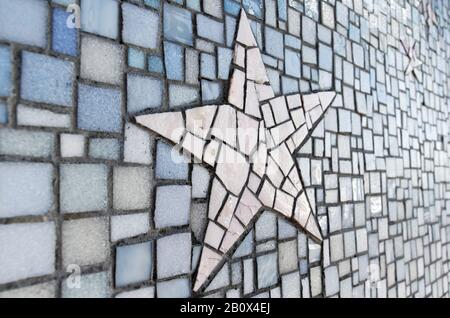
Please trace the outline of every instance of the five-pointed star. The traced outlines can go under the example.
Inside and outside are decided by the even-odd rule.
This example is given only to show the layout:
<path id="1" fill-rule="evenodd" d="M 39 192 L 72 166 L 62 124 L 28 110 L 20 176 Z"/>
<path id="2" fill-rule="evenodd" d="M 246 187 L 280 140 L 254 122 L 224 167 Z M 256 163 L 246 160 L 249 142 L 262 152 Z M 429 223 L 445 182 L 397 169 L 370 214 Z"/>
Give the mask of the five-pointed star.
<path id="1" fill-rule="evenodd" d="M 406 53 L 409 60 L 405 73 L 406 75 L 410 75 L 412 73 L 415 78 L 418 79 L 417 68 L 421 66 L 423 64 L 417 57 L 415 48 L 417 43 L 415 40 L 412 45 L 408 45 L 405 41 L 401 40 L 402 45 Z"/>
<path id="2" fill-rule="evenodd" d="M 306 95 L 295 95 L 275 97 L 267 76 L 260 52 L 251 30 L 246 14 L 242 9 L 232 63 L 233 73 L 231 79 L 227 104 L 202 106 L 186 110 L 137 116 L 135 121 L 176 144 L 213 169 L 214 173 L 209 201 L 207 226 L 202 252 L 194 286 L 194 292 L 204 287 L 236 248 L 240 240 L 245 236 L 263 210 L 270 210 L 280 214 L 305 231 L 311 237 L 319 243 L 322 239 L 321 232 L 302 184 L 300 174 L 294 158 L 295 152 L 301 147 L 336 96 L 335 92 L 323 92 Z"/>

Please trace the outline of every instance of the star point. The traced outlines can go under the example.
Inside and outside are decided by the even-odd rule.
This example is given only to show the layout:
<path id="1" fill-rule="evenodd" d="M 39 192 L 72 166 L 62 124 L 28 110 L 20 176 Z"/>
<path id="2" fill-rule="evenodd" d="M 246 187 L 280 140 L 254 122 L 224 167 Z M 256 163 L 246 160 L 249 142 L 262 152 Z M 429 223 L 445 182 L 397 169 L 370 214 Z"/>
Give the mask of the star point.
<path id="1" fill-rule="evenodd" d="M 214 171 L 208 207 L 208 216 L 202 251 L 193 289 L 198 291 L 205 287 L 222 265 L 231 255 L 240 241 L 254 224 L 262 211 L 269 210 L 290 221 L 317 242 L 323 241 L 321 231 L 303 185 L 294 155 L 303 144 L 323 117 L 324 113 L 334 100 L 337 93 L 328 91 L 304 95 L 298 94 L 276 97 L 270 85 L 261 54 L 244 10 L 242 10 L 236 40 L 232 66 L 232 73 L 227 103 L 222 105 L 206 105 L 179 111 L 142 115 L 135 118 L 137 123 L 151 130 L 179 146 L 209 167 Z"/>

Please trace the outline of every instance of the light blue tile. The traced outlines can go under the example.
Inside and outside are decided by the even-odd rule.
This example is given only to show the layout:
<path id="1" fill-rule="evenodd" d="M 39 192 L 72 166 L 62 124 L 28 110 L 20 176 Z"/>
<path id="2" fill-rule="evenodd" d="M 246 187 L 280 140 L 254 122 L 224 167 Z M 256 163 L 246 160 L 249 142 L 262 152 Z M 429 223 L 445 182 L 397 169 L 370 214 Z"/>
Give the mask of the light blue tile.
<path id="1" fill-rule="evenodd" d="M 170 107 L 176 107 L 191 104 L 199 100 L 199 96 L 198 89 L 188 86 L 175 84 L 169 85 L 169 103 Z"/>
<path id="2" fill-rule="evenodd" d="M 234 16 L 236 16 L 240 13 L 241 7 L 239 3 L 233 0 L 225 0 L 224 3 L 224 8 L 225 12 Z"/>
<path id="3" fill-rule="evenodd" d="M 130 113 L 134 112 L 138 112 L 148 108 L 153 108 L 160 107 L 162 102 L 162 85 L 161 80 L 156 78 L 131 74 L 129 74 L 127 84 L 127 111 Z"/>
<path id="4" fill-rule="evenodd" d="M 218 49 L 218 77 L 221 79 L 227 80 L 229 77 L 231 61 L 232 61 L 233 51 L 229 49 L 220 47 Z"/>
<path id="5" fill-rule="evenodd" d="M 183 274 L 186 274 L 190 272 L 191 262 L 191 253 L 192 249 L 191 244 L 191 233 L 180 233 L 178 234 L 166 236 L 157 240 L 157 272 L 158 278 L 167 278 Z"/>
<path id="6" fill-rule="evenodd" d="M 332 71 L 333 69 L 333 53 L 331 48 L 321 43 L 319 45 L 319 64 L 320 68 L 321 68 L 328 71 Z"/>
<path id="7" fill-rule="evenodd" d="M 143 51 L 133 48 L 129 48 L 128 51 L 128 65 L 131 67 L 142 69 L 144 69 L 145 65 L 145 54 Z"/>
<path id="8" fill-rule="evenodd" d="M 215 56 L 209 54 L 203 53 L 201 55 L 201 76 L 204 78 L 213 80 L 216 79 L 216 60 Z"/>
<path id="9" fill-rule="evenodd" d="M 6 124 L 8 121 L 8 112 L 7 107 L 5 103 L 0 103 L 0 124 Z"/>
<path id="10" fill-rule="evenodd" d="M 81 22 L 82 30 L 88 32 L 104 36 L 109 38 L 116 39 L 118 35 L 118 26 L 119 8 L 117 0 L 81 0 Z"/>
<path id="11" fill-rule="evenodd" d="M 39 158 L 50 158 L 53 152 L 54 142 L 54 134 L 46 132 L 14 129 L 0 129 L 0 154 L 7 155 L 23 156 Z"/>
<path id="12" fill-rule="evenodd" d="M 115 278 L 116 286 L 125 286 L 131 284 L 148 281 L 151 279 L 152 265 L 153 262 L 152 257 L 152 242 L 141 243 L 132 245 L 118 246 L 116 249 L 116 267 Z"/>
<path id="13" fill-rule="evenodd" d="M 265 288 L 273 285 L 277 283 L 278 276 L 277 259 L 277 254 L 274 253 L 266 255 L 257 257 L 258 284 L 258 288 Z"/>
<path id="14" fill-rule="evenodd" d="M 47 1 L 25 0 L 16 0 L 12 1 L 6 0 L 2 0 L 0 3 L 0 40 L 6 40 L 39 47 L 45 47 L 47 43 L 46 33 L 48 18 Z"/>
<path id="15" fill-rule="evenodd" d="M 28 52 L 23 52 L 22 57 L 21 95 L 22 99 L 64 106 L 72 106 L 73 82 L 75 77 L 74 70 L 74 64 L 71 62 L 39 54 Z"/>
<path id="16" fill-rule="evenodd" d="M 50 211 L 53 206 L 53 167 L 51 164 L 37 163 L 1 162 L 0 166 L 0 217 L 2 218 L 29 215 L 41 215 Z"/>
<path id="17" fill-rule="evenodd" d="M 164 48 L 165 56 L 164 56 L 167 78 L 169 79 L 182 81 L 184 78 L 184 50 L 181 46 L 168 42 L 164 42 Z"/>
<path id="18" fill-rule="evenodd" d="M 160 0 L 144 0 L 144 3 L 149 6 L 155 9 L 159 9 L 160 7 Z"/>
<path id="19" fill-rule="evenodd" d="M 243 0 L 243 5 L 247 13 L 253 15 L 258 18 L 262 18 L 263 0 Z"/>
<path id="20" fill-rule="evenodd" d="M 288 77 L 284 76 L 282 78 L 282 93 L 286 95 L 287 94 L 297 93 L 299 90 L 299 86 L 298 81 Z"/>
<path id="21" fill-rule="evenodd" d="M 75 56 L 78 54 L 78 50 L 77 31 L 75 28 L 69 28 L 67 25 L 67 20 L 71 14 L 62 9 L 56 8 L 53 11 L 52 38 L 52 46 L 54 51 L 65 54 Z"/>
<path id="22" fill-rule="evenodd" d="M 187 180 L 189 172 L 189 165 L 185 162 L 186 158 L 181 154 L 176 151 L 172 151 L 173 147 L 163 142 L 159 141 L 157 144 L 156 163 L 156 177 L 160 179 L 181 180 Z"/>
<path id="23" fill-rule="evenodd" d="M 99 211 L 105 210 L 107 206 L 107 167 L 102 164 L 63 164 L 60 169 L 60 208 L 62 213 L 73 213 Z"/>
<path id="24" fill-rule="evenodd" d="M 128 3 L 123 3 L 122 8 L 123 23 L 122 36 L 124 42 L 147 48 L 153 49 L 157 48 L 159 40 L 159 15 L 153 11 L 144 9 Z"/>
<path id="25" fill-rule="evenodd" d="M 279 32 L 274 29 L 267 27 L 265 29 L 265 42 L 266 52 L 269 54 L 281 59 L 283 59 L 283 46 L 284 48 L 283 41 L 283 34 Z"/>
<path id="26" fill-rule="evenodd" d="M 164 73 L 164 67 L 162 59 L 160 56 L 153 55 L 149 55 L 148 58 L 148 69 L 150 72 L 159 73 Z"/>
<path id="27" fill-rule="evenodd" d="M 156 228 L 161 228 L 187 225 L 189 222 L 190 211 L 191 191 L 190 186 L 176 185 L 169 186 L 159 186 L 156 191 L 155 212 L 154 218 Z"/>
<path id="28" fill-rule="evenodd" d="M 159 282 L 157 284 L 157 293 L 159 298 L 187 298 L 191 296 L 191 285 L 189 279 L 185 278 L 180 278 L 172 280 Z"/>
<path id="29" fill-rule="evenodd" d="M 201 84 L 202 88 L 202 101 L 205 102 L 209 102 L 214 101 L 219 99 L 221 95 L 221 87 L 219 83 L 206 80 L 202 80 Z"/>
<path id="30" fill-rule="evenodd" d="M 185 9 L 179 8 L 165 3 L 164 10 L 164 33 L 165 39 L 182 43 L 188 45 L 193 45 L 193 28 L 192 24 L 191 13 Z"/>
<path id="31" fill-rule="evenodd" d="M 199 12 L 200 10 L 201 12 L 200 0 L 186 0 L 187 4 L 187 7 L 191 9 Z"/>
<path id="32" fill-rule="evenodd" d="M 285 53 L 285 68 L 286 74 L 300 79 L 301 73 L 300 56 L 300 52 L 297 52 L 286 48 Z"/>
<path id="33" fill-rule="evenodd" d="M 89 155 L 93 158 L 99 159 L 114 160 L 118 160 L 119 158 L 120 145 L 118 139 L 100 138 L 95 139 L 91 139 L 89 143 Z"/>
<path id="34" fill-rule="evenodd" d="M 280 20 L 286 21 L 287 19 L 287 1 L 285 0 L 277 0 L 278 6 L 278 16 Z"/>
<path id="35" fill-rule="evenodd" d="M 218 22 L 205 16 L 201 15 L 197 15 L 197 32 L 199 36 L 218 43 L 224 43 L 224 27 L 223 23 Z"/>
<path id="36" fill-rule="evenodd" d="M 122 114 L 121 107 L 122 99 L 120 90 L 108 88 L 104 88 L 81 84 L 80 83 L 78 90 L 78 127 L 81 129 L 93 131 L 120 132 L 122 125 Z"/>
<path id="37" fill-rule="evenodd" d="M 11 75 L 12 69 L 11 65 L 10 50 L 9 48 L 4 46 L 0 46 L 0 96 L 2 96 L 6 97 L 10 95 L 11 87 Z"/>

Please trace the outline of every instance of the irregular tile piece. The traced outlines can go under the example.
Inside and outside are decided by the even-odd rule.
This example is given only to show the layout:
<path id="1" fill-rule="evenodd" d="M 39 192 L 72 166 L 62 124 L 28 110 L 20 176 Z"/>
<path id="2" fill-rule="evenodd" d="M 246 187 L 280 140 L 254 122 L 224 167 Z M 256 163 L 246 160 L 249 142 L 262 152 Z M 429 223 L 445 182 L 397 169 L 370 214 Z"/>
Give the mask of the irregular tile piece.
<path id="1" fill-rule="evenodd" d="M 164 35 L 166 39 L 182 43 L 188 45 L 193 45 L 193 29 L 191 16 L 190 12 L 181 8 L 170 5 L 166 3 L 164 5 Z"/>
<path id="2" fill-rule="evenodd" d="M 17 124 L 21 126 L 35 126 L 46 127 L 67 128 L 71 128 L 71 118 L 70 114 L 63 114 L 55 112 L 48 110 L 35 108 L 22 105 L 18 105 L 17 110 Z"/>
<path id="3" fill-rule="evenodd" d="M 2 284 L 27 278 L 47 275 L 52 274 L 55 270 L 55 251 L 56 243 L 55 224 L 52 222 L 44 223 L 24 223 L 4 225 L 0 225 L 0 255 L 3 255 L 0 259 L 0 283 Z"/>

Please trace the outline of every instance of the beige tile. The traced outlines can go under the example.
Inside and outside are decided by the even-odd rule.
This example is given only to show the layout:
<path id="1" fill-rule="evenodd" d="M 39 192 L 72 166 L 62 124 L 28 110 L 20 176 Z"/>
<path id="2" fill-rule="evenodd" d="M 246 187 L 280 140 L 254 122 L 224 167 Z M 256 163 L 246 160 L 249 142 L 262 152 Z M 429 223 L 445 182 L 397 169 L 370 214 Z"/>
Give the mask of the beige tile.
<path id="1" fill-rule="evenodd" d="M 301 94 L 296 94 L 294 95 L 290 95 L 286 97 L 289 109 L 295 109 L 301 106 L 302 106 Z"/>
<path id="2" fill-rule="evenodd" d="M 262 118 L 261 115 L 260 107 L 259 106 L 259 102 L 254 82 L 252 81 L 248 81 L 247 79 L 246 92 L 245 109 L 245 113 L 254 117 L 258 118 Z"/>
<path id="3" fill-rule="evenodd" d="M 245 55 L 246 53 L 245 48 L 238 43 L 235 46 L 233 57 L 233 63 L 243 68 L 245 68 Z"/>
<path id="4" fill-rule="evenodd" d="M 235 196 L 231 194 L 229 194 L 224 205 L 224 206 L 220 212 L 219 216 L 217 220 L 220 224 L 226 228 L 228 228 L 232 219 L 238 202 L 238 198 Z"/>
<path id="5" fill-rule="evenodd" d="M 220 250 L 225 253 L 229 251 L 240 237 L 244 231 L 244 229 L 237 219 L 238 218 L 234 218 L 231 222 L 230 226 L 224 237 L 223 241 L 221 245 Z"/>
<path id="6" fill-rule="evenodd" d="M 238 138 L 239 150 L 246 155 L 250 155 L 255 148 L 257 144 L 258 140 L 259 126 L 259 122 L 252 118 L 240 112 L 237 113 L 238 129 L 238 135 L 237 133 Z"/>
<path id="7" fill-rule="evenodd" d="M 286 102 L 284 96 L 281 96 L 270 100 L 270 104 L 271 104 L 276 123 L 281 123 L 289 119 L 289 115 Z"/>
<path id="8" fill-rule="evenodd" d="M 265 66 L 262 60 L 259 48 L 254 48 L 252 49 L 247 49 L 247 63 L 246 67 L 247 79 L 253 80 L 257 84 L 264 84 L 269 82 L 266 72 Z"/>
<path id="9" fill-rule="evenodd" d="M 274 209 L 285 216 L 289 218 L 291 217 L 293 213 L 294 203 L 294 197 L 288 194 L 283 191 L 277 189 L 276 194 Z"/>
<path id="10" fill-rule="evenodd" d="M 220 140 L 225 141 L 229 145 L 236 148 L 236 127 L 237 129 L 236 120 L 236 110 L 232 107 L 228 105 L 223 105 L 219 106 L 217 115 L 214 122 L 213 127 L 211 131 L 211 135 L 215 136 Z"/>
<path id="11" fill-rule="evenodd" d="M 200 160 L 202 160 L 204 147 L 205 145 L 205 140 L 202 139 L 196 136 L 195 136 L 189 132 L 187 132 L 183 140 L 182 145 L 183 149 L 184 149 L 191 153 L 195 157 Z"/>
<path id="12" fill-rule="evenodd" d="M 223 257 L 220 254 L 205 246 L 204 245 L 202 252 L 199 265 L 195 283 L 194 286 L 194 291 L 198 291 L 201 286 L 205 283 L 210 275 L 218 265 Z"/>
<path id="13" fill-rule="evenodd" d="M 136 122 L 150 129 L 156 133 L 174 142 L 175 143 L 179 143 L 183 135 L 185 130 L 185 126 L 183 117 L 181 112 L 168 112 L 166 113 L 162 113 L 143 115 L 136 117 Z"/>
<path id="14" fill-rule="evenodd" d="M 208 213 L 208 217 L 210 220 L 214 220 L 221 207 L 224 200 L 226 196 L 227 192 L 226 190 L 219 181 L 215 178 L 212 183 L 211 191 L 209 201 Z"/>
<path id="15" fill-rule="evenodd" d="M 235 215 L 244 225 L 248 225 L 253 218 L 257 213 L 261 207 L 261 204 L 254 194 L 248 189 L 246 189 L 243 194 L 238 204 Z"/>
<path id="16" fill-rule="evenodd" d="M 237 69 L 235 69 L 231 78 L 229 91 L 228 94 L 228 102 L 232 105 L 236 106 L 237 108 L 242 109 L 244 108 L 244 100 L 245 78 L 245 73 Z"/>
<path id="17" fill-rule="evenodd" d="M 239 153 L 232 149 L 228 146 L 224 144 L 221 148 L 220 152 L 219 159 L 216 170 L 216 174 L 224 184 L 228 190 L 235 195 L 239 195 L 245 184 L 248 178 L 248 174 L 250 166 L 244 157 Z"/>
<path id="18" fill-rule="evenodd" d="M 241 10 L 240 20 L 239 23 L 238 32 L 236 40 L 245 46 L 249 46 L 250 47 L 255 46 L 257 45 L 252 32 L 249 22 L 244 10 Z"/>
<path id="19" fill-rule="evenodd" d="M 212 140 L 206 145 L 205 150 L 203 156 L 203 161 L 211 166 L 214 166 L 217 160 L 220 148 L 220 144 L 217 140 Z"/>
<path id="20" fill-rule="evenodd" d="M 214 222 L 210 221 L 209 220 L 205 236 L 204 242 L 209 245 L 216 249 L 218 249 L 224 235 L 225 231 Z"/>
<path id="21" fill-rule="evenodd" d="M 210 128 L 215 114 L 217 110 L 217 106 L 213 105 L 209 106 L 206 106 L 193 108 L 186 111 L 186 129 L 192 133 L 204 139 L 207 137 Z"/>
<path id="22" fill-rule="evenodd" d="M 264 206 L 271 208 L 273 207 L 275 195 L 275 188 L 266 180 L 264 183 L 260 193 L 259 192 L 258 198 Z"/>

